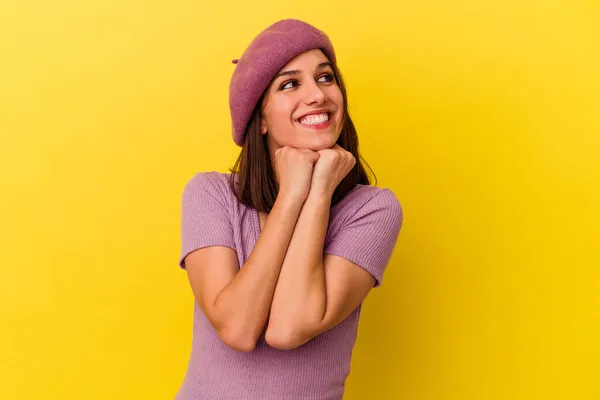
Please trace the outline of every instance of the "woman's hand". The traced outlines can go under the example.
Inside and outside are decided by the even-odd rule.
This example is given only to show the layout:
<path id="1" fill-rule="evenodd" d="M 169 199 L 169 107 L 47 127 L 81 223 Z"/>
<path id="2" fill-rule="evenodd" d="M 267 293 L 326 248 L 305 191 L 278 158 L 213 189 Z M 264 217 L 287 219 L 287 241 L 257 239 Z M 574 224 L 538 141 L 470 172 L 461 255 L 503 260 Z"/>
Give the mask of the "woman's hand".
<path id="1" fill-rule="evenodd" d="M 316 152 L 320 155 L 314 167 L 311 184 L 310 193 L 314 193 L 318 196 L 322 195 L 327 196 L 332 196 L 337 186 L 352 169 L 355 165 L 356 161 L 353 155 L 336 144 L 332 148 L 323 150 Z"/>
<path id="2" fill-rule="evenodd" d="M 298 149 L 286 146 L 275 150 L 275 171 L 279 186 L 279 196 L 290 198 L 295 201 L 305 201 L 308 196 L 310 189 L 314 166 L 317 161 L 320 157 L 320 153 L 306 149 Z"/>

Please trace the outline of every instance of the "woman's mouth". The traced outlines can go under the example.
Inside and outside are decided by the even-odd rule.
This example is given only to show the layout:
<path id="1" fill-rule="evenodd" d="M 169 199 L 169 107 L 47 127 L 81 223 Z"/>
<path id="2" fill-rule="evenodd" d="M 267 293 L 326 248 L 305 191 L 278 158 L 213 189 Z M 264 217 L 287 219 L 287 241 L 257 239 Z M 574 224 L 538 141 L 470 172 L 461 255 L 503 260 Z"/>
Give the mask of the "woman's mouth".
<path id="1" fill-rule="evenodd" d="M 308 128 L 315 129 L 321 129 L 325 128 L 331 124 L 332 120 L 329 113 L 323 113 L 319 114 L 314 114 L 303 117 L 298 120 L 300 124 Z"/>

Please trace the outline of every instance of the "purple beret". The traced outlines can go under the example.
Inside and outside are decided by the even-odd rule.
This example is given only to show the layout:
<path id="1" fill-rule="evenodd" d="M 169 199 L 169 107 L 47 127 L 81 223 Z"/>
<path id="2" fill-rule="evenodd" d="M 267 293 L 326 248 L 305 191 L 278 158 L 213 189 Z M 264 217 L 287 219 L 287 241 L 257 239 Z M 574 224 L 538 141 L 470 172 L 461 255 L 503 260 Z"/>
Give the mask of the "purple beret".
<path id="1" fill-rule="evenodd" d="M 244 52 L 239 60 L 232 60 L 237 64 L 230 82 L 229 91 L 229 102 L 232 121 L 233 135 L 234 142 L 239 146 L 243 146 L 245 130 L 258 101 L 276 73 L 293 58 L 306 51 L 318 48 L 322 49 L 331 62 L 335 65 L 336 61 L 334 49 L 326 34 L 306 22 L 294 19 L 285 19 L 277 22 L 265 29 L 255 38 Z"/>

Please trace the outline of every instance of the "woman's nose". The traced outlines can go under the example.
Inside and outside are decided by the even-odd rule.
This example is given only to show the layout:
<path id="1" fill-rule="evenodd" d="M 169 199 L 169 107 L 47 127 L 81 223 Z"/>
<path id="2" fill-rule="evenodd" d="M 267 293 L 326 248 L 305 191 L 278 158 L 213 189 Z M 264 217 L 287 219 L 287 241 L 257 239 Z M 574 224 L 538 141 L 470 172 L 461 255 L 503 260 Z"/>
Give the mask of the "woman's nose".
<path id="1" fill-rule="evenodd" d="M 306 104 L 311 104 L 316 103 L 321 104 L 325 102 L 326 98 L 325 92 L 322 89 L 316 82 L 312 82 L 305 86 L 306 93 L 305 100 Z"/>

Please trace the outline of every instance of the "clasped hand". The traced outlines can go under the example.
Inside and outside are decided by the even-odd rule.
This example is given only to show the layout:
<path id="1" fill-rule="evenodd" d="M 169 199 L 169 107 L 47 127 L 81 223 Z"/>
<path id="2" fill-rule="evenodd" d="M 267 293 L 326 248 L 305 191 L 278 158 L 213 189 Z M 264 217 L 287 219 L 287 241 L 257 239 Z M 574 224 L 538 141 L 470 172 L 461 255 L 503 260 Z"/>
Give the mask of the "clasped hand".
<path id="1" fill-rule="evenodd" d="M 306 200 L 310 193 L 319 196 L 332 196 L 335 189 L 355 165 L 356 161 L 353 155 L 336 144 L 333 148 L 316 151 L 286 147 L 279 148 L 275 153 L 275 171 L 279 183 L 280 193 L 297 199 Z"/>

